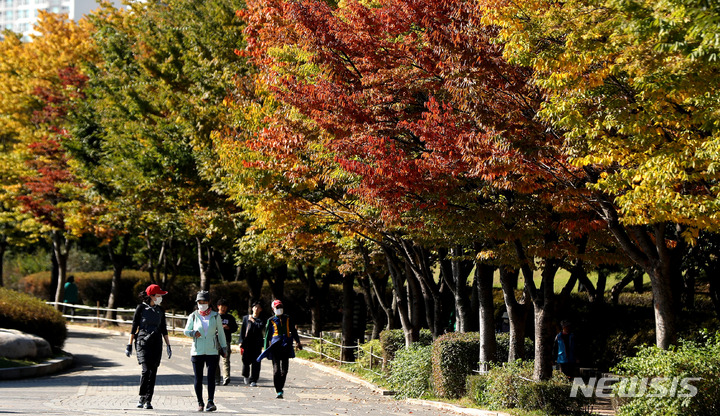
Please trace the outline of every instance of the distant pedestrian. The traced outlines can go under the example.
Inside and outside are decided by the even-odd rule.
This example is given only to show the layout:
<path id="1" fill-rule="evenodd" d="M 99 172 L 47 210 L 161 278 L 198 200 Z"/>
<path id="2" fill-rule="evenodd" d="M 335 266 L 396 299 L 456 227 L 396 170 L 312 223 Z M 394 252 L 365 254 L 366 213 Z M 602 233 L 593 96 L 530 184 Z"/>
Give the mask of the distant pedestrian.
<path id="1" fill-rule="evenodd" d="M 569 321 L 563 320 L 561 323 L 562 331 L 555 336 L 553 348 L 553 356 L 561 371 L 569 378 L 575 377 L 575 367 L 577 360 L 575 353 L 575 339 L 574 335 L 571 331 L 571 325 Z"/>
<path id="2" fill-rule="evenodd" d="M 167 355 L 169 360 L 172 355 L 166 324 L 165 311 L 159 306 L 162 302 L 163 298 L 168 292 L 162 290 L 158 284 L 151 284 L 140 295 L 142 303 L 138 305 L 135 311 L 129 339 L 125 352 L 128 357 L 132 354 L 133 343 L 135 344 L 137 360 L 142 367 L 139 394 L 138 408 L 153 409 L 152 402 L 158 367 L 161 361 L 163 338 L 165 342 Z"/>
<path id="3" fill-rule="evenodd" d="M 252 314 L 243 316 L 239 339 L 243 365 L 242 370 L 242 374 L 244 383 L 256 387 L 262 364 L 256 359 L 262 353 L 265 327 L 265 321 L 261 318 L 262 308 L 261 301 L 257 301 L 252 304 Z"/>
<path id="4" fill-rule="evenodd" d="M 289 316 L 284 314 L 283 303 L 279 300 L 274 300 L 272 304 L 274 315 L 268 320 L 264 344 L 264 350 L 261 355 L 257 358 L 258 362 L 265 358 L 271 359 L 273 364 L 273 381 L 276 392 L 276 398 L 283 399 L 283 391 L 288 371 L 289 363 L 289 358 L 294 358 L 295 354 L 293 348 L 293 339 L 297 344 L 297 348 L 302 351 L 302 345 L 300 342 L 295 324 L 291 320 Z"/>
<path id="5" fill-rule="evenodd" d="M 228 346 L 231 346 L 232 334 L 234 333 L 239 329 L 235 318 L 232 314 L 228 313 L 229 305 L 227 300 L 221 298 L 217 303 L 218 310 L 221 320 Z M 221 360 L 223 365 L 222 374 L 218 364 L 218 370 L 216 376 L 216 382 L 222 382 L 222 385 L 228 385 L 230 381 L 231 361 L 232 348 L 227 348 L 227 353 Z M 221 381 L 220 379 L 221 373 L 223 377 Z"/>
<path id="6" fill-rule="evenodd" d="M 186 326 L 184 330 L 184 335 L 194 338 L 191 350 L 191 359 L 194 375 L 194 387 L 198 404 L 197 411 L 214 411 L 218 409 L 214 403 L 215 386 L 215 376 L 219 361 L 219 354 L 227 355 L 228 345 L 219 314 L 210 308 L 210 297 L 208 291 L 199 291 L 196 297 L 197 310 L 191 313 L 188 317 Z M 205 366 L 208 372 L 207 377 L 208 402 L 206 407 L 203 400 L 203 389 L 202 380 Z"/>
<path id="7" fill-rule="evenodd" d="M 67 280 L 63 287 L 64 291 L 64 298 L 63 303 L 68 304 L 77 304 L 79 299 L 79 293 L 78 286 L 75 284 L 73 275 L 69 275 Z M 74 317 L 75 313 L 75 309 L 73 306 L 69 306 L 63 305 L 63 314 L 69 314 Z M 71 318 L 71 321 L 74 321 L 74 318 Z"/>

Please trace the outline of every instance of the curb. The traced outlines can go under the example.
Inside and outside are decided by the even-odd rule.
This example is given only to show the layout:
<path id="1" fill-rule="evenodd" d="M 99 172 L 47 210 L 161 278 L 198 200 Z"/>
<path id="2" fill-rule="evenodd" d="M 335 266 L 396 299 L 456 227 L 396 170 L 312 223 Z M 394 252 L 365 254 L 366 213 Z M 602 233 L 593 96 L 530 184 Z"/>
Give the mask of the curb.
<path id="1" fill-rule="evenodd" d="M 43 363 L 30 366 L 15 367 L 0 369 L 0 380 L 7 380 L 25 378 L 38 377 L 53 374 L 69 367 L 73 364 L 73 356 L 65 352 L 65 357 L 58 358 L 49 360 Z"/>
<path id="2" fill-rule="evenodd" d="M 383 389 L 363 379 L 334 368 L 305 359 L 296 357 L 293 360 L 305 365 L 334 375 L 364 386 L 368 388 L 374 392 L 385 396 L 394 394 L 394 392 Z M 403 399 L 406 403 L 422 405 L 455 412 L 461 414 L 476 416 L 511 416 L 506 413 L 472 408 L 468 408 L 447 403 L 427 400 L 415 399 Z"/>

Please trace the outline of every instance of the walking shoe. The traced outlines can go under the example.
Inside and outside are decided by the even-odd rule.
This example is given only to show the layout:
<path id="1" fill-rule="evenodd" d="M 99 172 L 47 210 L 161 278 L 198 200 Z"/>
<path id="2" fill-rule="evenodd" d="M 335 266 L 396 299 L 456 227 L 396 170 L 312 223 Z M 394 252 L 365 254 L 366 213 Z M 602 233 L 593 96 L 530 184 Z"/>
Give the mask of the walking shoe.
<path id="1" fill-rule="evenodd" d="M 252 382 L 251 381 L 250 386 L 255 387 L 257 387 L 257 383 L 256 382 Z"/>
<path id="2" fill-rule="evenodd" d="M 209 411 L 208 412 L 217 410 L 217 408 L 212 400 L 209 400 L 206 407 L 205 406 L 205 411 Z"/>
<path id="3" fill-rule="evenodd" d="M 245 385 L 249 384 L 249 379 L 248 377 L 244 377 L 243 380 L 244 384 L 247 384 Z"/>
<path id="4" fill-rule="evenodd" d="M 283 392 L 281 391 L 282 392 L 278 392 L 276 398 L 279 399 L 283 399 Z"/>
<path id="5" fill-rule="evenodd" d="M 202 412 L 204 410 L 204 406 L 205 406 L 203 402 L 198 402 L 198 406 L 197 410 L 198 412 Z"/>
<path id="6" fill-rule="evenodd" d="M 146 410 L 147 409 L 153 409 L 153 407 L 150 402 L 146 402 L 144 406 Z"/>
<path id="7" fill-rule="evenodd" d="M 143 408 L 145 403 L 144 401 L 145 400 L 141 398 L 138 402 L 136 406 L 138 408 Z"/>
<path id="8" fill-rule="evenodd" d="M 222 382 L 222 385 L 225 386 L 229 384 L 230 380 L 229 378 L 225 378 Z"/>

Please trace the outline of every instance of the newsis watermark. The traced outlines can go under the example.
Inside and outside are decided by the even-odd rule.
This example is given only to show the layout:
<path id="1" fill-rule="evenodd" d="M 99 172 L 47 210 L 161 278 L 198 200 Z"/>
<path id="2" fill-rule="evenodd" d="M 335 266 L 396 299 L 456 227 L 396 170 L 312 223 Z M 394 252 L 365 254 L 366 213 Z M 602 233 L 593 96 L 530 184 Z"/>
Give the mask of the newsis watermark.
<path id="1" fill-rule="evenodd" d="M 671 378 L 661 377 L 650 378 L 646 377 L 614 377 L 590 378 L 586 384 L 581 377 L 576 377 L 573 381 L 570 396 L 574 398 L 580 392 L 586 397 L 616 397 L 630 398 L 645 397 L 671 397 L 684 398 L 697 396 L 698 390 L 692 383 L 702 379 L 689 377 L 683 378 L 675 377 Z"/>

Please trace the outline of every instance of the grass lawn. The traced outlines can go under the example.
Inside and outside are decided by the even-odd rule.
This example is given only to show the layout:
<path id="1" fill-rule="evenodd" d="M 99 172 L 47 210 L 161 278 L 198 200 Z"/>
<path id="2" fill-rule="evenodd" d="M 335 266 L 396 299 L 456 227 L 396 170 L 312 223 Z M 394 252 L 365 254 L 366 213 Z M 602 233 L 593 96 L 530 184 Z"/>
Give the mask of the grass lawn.
<path id="1" fill-rule="evenodd" d="M 6 368 L 21 367 L 34 365 L 39 363 L 38 362 L 26 360 L 16 359 L 11 359 L 0 357 L 0 368 Z"/>

